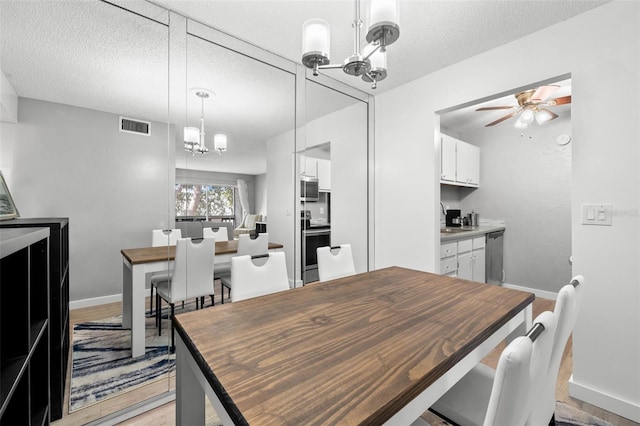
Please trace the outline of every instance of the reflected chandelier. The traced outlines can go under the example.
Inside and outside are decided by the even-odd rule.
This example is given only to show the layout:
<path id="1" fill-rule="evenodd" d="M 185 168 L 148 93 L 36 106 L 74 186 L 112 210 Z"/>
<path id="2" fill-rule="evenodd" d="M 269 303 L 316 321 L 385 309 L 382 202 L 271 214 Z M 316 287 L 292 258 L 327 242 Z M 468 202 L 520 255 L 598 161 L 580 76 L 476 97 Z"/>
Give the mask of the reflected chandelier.
<path id="1" fill-rule="evenodd" d="M 184 127 L 184 145 L 185 151 L 190 152 L 194 157 L 196 153 L 205 155 L 210 151 L 205 145 L 204 112 L 204 100 L 215 95 L 215 93 L 205 89 L 192 89 L 201 100 L 200 129 L 193 127 Z M 227 136 L 223 134 L 214 134 L 214 150 L 220 155 L 227 150 Z"/>
<path id="2" fill-rule="evenodd" d="M 303 49 L 302 64 L 306 67 L 313 70 L 313 75 L 317 77 L 319 69 L 333 69 L 342 68 L 345 73 L 355 76 L 360 76 L 365 81 L 371 83 L 371 88 L 376 89 L 377 82 L 387 78 L 386 48 L 398 39 L 400 33 L 398 15 L 398 5 L 396 0 L 371 0 L 369 19 L 369 24 L 366 36 L 367 45 L 360 51 L 360 27 L 364 24 L 360 18 L 360 0 L 355 0 L 355 18 L 352 24 L 354 31 L 354 54 L 344 60 L 343 64 L 330 64 L 329 52 L 330 48 L 330 31 L 328 22 L 322 19 L 315 18 L 304 21 L 302 39 Z"/>

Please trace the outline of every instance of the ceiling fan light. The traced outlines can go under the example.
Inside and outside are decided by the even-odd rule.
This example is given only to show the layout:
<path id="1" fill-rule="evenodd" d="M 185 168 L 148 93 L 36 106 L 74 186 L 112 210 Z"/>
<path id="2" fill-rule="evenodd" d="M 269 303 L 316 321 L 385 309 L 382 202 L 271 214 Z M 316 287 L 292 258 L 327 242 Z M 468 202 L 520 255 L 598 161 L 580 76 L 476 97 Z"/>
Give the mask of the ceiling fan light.
<path id="1" fill-rule="evenodd" d="M 529 127 L 529 123 L 525 122 L 521 119 L 523 117 L 519 117 L 514 124 L 514 127 L 520 129 L 525 129 Z"/>
<path id="2" fill-rule="evenodd" d="M 535 112 L 535 119 L 538 124 L 541 125 L 550 120 L 554 117 L 553 116 L 548 110 L 542 109 Z"/>
<path id="3" fill-rule="evenodd" d="M 519 120 L 520 120 L 524 123 L 528 124 L 532 122 L 534 119 L 534 113 L 530 108 L 526 108 L 521 114 Z"/>

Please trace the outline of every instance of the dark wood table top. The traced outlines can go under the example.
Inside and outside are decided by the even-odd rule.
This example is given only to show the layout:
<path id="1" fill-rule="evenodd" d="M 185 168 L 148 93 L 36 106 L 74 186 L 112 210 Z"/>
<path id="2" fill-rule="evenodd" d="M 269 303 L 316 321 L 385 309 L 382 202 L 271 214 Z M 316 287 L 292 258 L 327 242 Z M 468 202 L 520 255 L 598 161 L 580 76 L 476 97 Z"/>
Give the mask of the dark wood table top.
<path id="1" fill-rule="evenodd" d="M 256 298 L 177 315 L 174 325 L 235 424 L 263 425 L 268 424 L 380 424 L 387 420 L 509 320 L 533 301 L 533 294 L 450 277 L 396 267 L 392 267 Z"/>
<path id="2" fill-rule="evenodd" d="M 175 256 L 175 246 L 166 246 L 150 247 L 126 249 L 122 249 L 121 253 L 127 260 L 130 264 L 139 264 L 159 261 L 174 260 Z M 215 243 L 215 255 L 233 254 L 237 252 L 238 244 L 238 240 L 231 240 L 229 241 L 221 241 Z M 268 250 L 280 249 L 283 248 L 283 244 L 273 243 L 268 243 Z"/>

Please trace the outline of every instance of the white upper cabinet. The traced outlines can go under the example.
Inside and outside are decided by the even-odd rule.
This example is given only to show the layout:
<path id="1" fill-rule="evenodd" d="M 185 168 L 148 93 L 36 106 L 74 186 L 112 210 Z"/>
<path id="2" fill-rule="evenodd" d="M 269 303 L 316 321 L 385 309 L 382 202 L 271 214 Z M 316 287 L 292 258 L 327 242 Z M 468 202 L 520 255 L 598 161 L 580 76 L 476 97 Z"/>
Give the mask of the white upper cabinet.
<path id="1" fill-rule="evenodd" d="M 452 138 L 442 135 L 441 142 L 441 181 L 448 183 L 455 183 L 456 177 L 456 140 Z"/>
<path id="2" fill-rule="evenodd" d="M 453 185 L 475 187 L 479 187 L 480 165 L 480 148 L 470 144 L 446 135 L 441 135 L 441 183 Z"/>
<path id="3" fill-rule="evenodd" d="M 302 174 L 305 176 L 310 177 L 318 178 L 318 159 L 313 157 L 307 157 L 309 156 L 305 157 L 305 167 Z"/>
<path id="4" fill-rule="evenodd" d="M 319 183 L 319 191 L 331 191 L 331 164 L 330 160 L 318 159 L 317 162 L 317 176 Z"/>

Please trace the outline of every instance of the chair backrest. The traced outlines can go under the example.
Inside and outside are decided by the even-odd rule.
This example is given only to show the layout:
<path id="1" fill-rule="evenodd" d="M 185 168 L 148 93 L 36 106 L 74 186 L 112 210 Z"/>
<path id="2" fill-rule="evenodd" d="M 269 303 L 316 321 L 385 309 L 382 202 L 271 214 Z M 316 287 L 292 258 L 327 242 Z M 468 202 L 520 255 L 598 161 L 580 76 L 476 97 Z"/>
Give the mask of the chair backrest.
<path id="1" fill-rule="evenodd" d="M 204 238 L 211 237 L 215 238 L 216 241 L 228 241 L 228 237 L 227 228 L 225 227 L 220 227 L 215 230 L 211 227 L 203 227 L 203 236 Z"/>
<path id="2" fill-rule="evenodd" d="M 523 425 L 532 409 L 533 403 L 543 384 L 551 355 L 556 329 L 556 319 L 553 312 L 544 312 L 535 319 L 534 324 L 542 324 L 544 329 L 537 337 L 521 336 L 513 340 L 501 354 L 496 371 L 488 407 L 484 422 L 484 426 L 501 425 Z"/>
<path id="3" fill-rule="evenodd" d="M 182 238 L 181 231 L 180 229 L 172 229 L 168 230 L 156 229 L 152 231 L 152 246 L 157 247 L 157 246 L 176 245 L 176 241 L 180 238 Z"/>
<path id="4" fill-rule="evenodd" d="M 264 254 L 268 254 L 268 233 L 257 234 L 259 235 L 254 239 L 252 239 L 249 234 L 240 234 L 238 237 L 238 242 L 237 255 L 240 256 L 248 255 L 251 256 Z"/>
<path id="5" fill-rule="evenodd" d="M 189 238 L 182 238 L 177 240 L 174 267 L 171 283 L 171 292 L 173 300 L 182 300 L 204 296 L 213 294 L 213 283 L 215 252 L 215 238 L 204 238 L 199 241 L 193 241 Z"/>
<path id="6" fill-rule="evenodd" d="M 289 286 L 284 252 L 273 252 L 258 259 L 253 259 L 252 256 L 236 256 L 231 259 L 231 275 L 232 279 L 231 292 L 231 301 L 235 302 L 272 293 L 289 289 Z M 266 258 L 266 262 L 262 263 Z"/>
<path id="7" fill-rule="evenodd" d="M 535 400 L 532 410 L 525 425 L 532 426 L 543 424 L 547 424 L 554 414 L 555 408 L 555 393 L 559 369 L 568 338 L 574 327 L 581 304 L 584 291 L 585 279 L 581 274 L 572 279 L 571 283 L 564 286 L 558 294 L 555 305 L 554 312 L 557 320 L 557 324 L 554 342 L 548 370 L 542 389 Z"/>
<path id="8" fill-rule="evenodd" d="M 351 246 L 350 244 L 344 244 L 337 247 L 329 247 L 329 246 L 317 248 L 317 258 L 319 281 L 325 281 L 352 275 L 356 274 L 353 258 Z"/>

